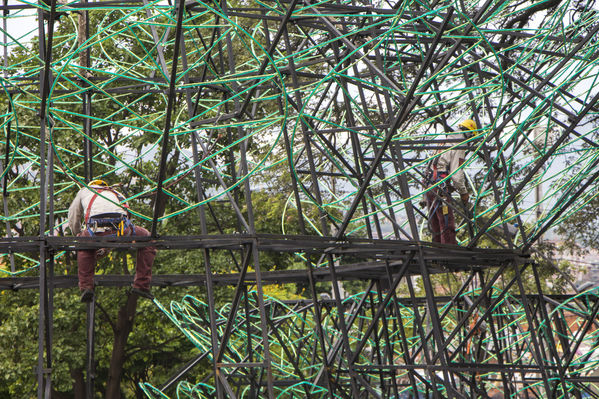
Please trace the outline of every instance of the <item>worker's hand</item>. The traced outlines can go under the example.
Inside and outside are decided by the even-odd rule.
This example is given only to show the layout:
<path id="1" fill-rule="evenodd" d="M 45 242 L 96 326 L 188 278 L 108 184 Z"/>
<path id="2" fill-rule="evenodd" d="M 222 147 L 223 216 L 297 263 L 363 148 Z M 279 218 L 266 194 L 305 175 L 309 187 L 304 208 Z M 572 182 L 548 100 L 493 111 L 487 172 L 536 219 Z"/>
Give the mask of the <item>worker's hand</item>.
<path id="1" fill-rule="evenodd" d="M 425 208 L 427 205 L 427 204 L 426 200 L 422 199 L 423 200 L 420 200 L 419 204 L 421 208 Z"/>
<path id="2" fill-rule="evenodd" d="M 104 257 L 110 253 L 110 249 L 106 248 L 102 248 L 96 251 L 96 258 L 99 259 L 103 258 Z"/>
<path id="3" fill-rule="evenodd" d="M 470 197 L 468 193 L 465 193 L 460 195 L 461 200 L 465 203 L 468 203 L 469 199 L 469 197 Z"/>

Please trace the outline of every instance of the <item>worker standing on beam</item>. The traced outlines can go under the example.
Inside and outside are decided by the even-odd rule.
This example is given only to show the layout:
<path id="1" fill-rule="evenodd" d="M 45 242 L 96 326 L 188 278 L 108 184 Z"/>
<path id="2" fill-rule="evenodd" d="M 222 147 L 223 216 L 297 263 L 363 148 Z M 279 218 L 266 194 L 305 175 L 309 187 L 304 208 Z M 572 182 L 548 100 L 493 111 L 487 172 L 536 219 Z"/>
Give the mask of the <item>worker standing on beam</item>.
<path id="1" fill-rule="evenodd" d="M 76 196 L 69 208 L 68 215 L 69 226 L 73 234 L 80 237 L 101 236 L 150 236 L 149 231 L 142 227 L 133 225 L 130 218 L 129 207 L 125 201 L 125 197 L 102 180 L 97 179 L 90 182 L 88 186 L 81 189 Z M 88 302 L 93 299 L 94 291 L 94 276 L 97 259 L 106 255 L 109 251 L 104 248 L 99 250 L 91 249 L 77 251 L 78 275 L 82 302 Z M 155 247 L 149 246 L 137 249 L 136 271 L 131 292 L 140 296 L 153 299 L 150 289 L 151 271 L 156 252 Z M 81 223 L 82 216 L 84 220 L 83 230 Z"/>
<path id="2" fill-rule="evenodd" d="M 463 203 L 468 207 L 469 196 L 466 184 L 464 171 L 461 167 L 465 159 L 466 150 L 462 148 L 448 149 L 441 148 L 436 150 L 435 157 L 429 162 L 425 176 L 425 187 L 430 188 L 426 193 L 424 202 L 428 210 L 428 222 L 433 242 L 437 242 L 457 245 L 454 213 L 450 205 L 452 201 L 451 194 L 453 190 L 457 190 Z M 459 124 L 459 132 L 451 134 L 451 138 L 466 140 L 478 134 L 477 124 L 469 118 Z M 444 179 L 451 175 L 450 179 Z"/>

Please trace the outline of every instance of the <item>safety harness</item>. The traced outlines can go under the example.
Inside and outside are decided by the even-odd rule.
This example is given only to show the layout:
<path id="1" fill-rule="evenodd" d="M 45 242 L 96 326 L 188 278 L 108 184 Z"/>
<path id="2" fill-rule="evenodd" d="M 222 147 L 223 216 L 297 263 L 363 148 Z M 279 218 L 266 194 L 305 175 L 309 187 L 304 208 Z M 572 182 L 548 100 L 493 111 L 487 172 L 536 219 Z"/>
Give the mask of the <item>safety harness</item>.
<path id="1" fill-rule="evenodd" d="M 435 234 L 430 227 L 430 215 L 435 215 L 441 205 L 444 222 L 444 229 L 447 229 L 449 224 L 449 209 L 447 204 L 441 201 L 440 197 L 444 196 L 448 197 L 450 195 L 449 191 L 449 187 L 446 181 L 444 181 L 437 186 L 438 193 L 441 192 L 440 196 L 436 197 L 432 205 L 432 209 L 429 213 L 429 228 L 433 234 Z M 427 168 L 426 179 L 426 185 L 431 186 L 445 179 L 449 175 L 449 171 L 438 171 L 438 161 L 439 157 L 435 157 L 429 164 Z"/>
<path id="2" fill-rule="evenodd" d="M 117 192 L 109 188 L 97 188 L 87 207 L 84 220 L 86 225 L 87 230 L 92 237 L 98 228 L 109 228 L 115 232 L 109 236 L 117 236 L 134 235 L 135 231 L 135 228 L 128 215 L 120 213 L 104 213 L 91 216 L 90 215 L 93 203 L 102 191 L 109 191 L 113 193 L 119 201 L 123 202 L 125 198 Z M 125 203 L 123 206 L 126 208 L 128 207 Z"/>

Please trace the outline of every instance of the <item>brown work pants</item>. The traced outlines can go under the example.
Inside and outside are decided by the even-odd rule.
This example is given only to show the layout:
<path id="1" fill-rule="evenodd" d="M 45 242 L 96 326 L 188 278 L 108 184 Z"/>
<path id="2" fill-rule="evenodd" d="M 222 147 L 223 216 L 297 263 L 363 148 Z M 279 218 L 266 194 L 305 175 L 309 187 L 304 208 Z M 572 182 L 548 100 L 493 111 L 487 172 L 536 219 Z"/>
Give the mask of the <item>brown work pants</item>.
<path id="1" fill-rule="evenodd" d="M 435 193 L 439 194 L 440 190 L 436 188 L 426 192 L 427 205 L 429 214 L 428 213 L 429 224 L 432 236 L 432 241 L 449 244 L 457 244 L 455 226 L 455 220 L 452 208 L 443 202 Z"/>
<path id="2" fill-rule="evenodd" d="M 152 246 L 140 248 L 137 251 L 135 276 L 134 278 L 133 287 L 149 291 L 152 273 L 152 266 L 156 253 L 156 249 Z M 97 258 L 97 250 L 93 249 L 91 250 L 78 250 L 77 255 L 79 286 L 80 290 L 93 290 L 95 269 Z M 151 235 L 144 227 L 135 226 L 134 236 L 144 237 Z M 95 233 L 94 236 L 103 236 L 117 233 L 113 230 Z M 77 235 L 83 237 L 90 237 L 90 232 L 86 229 Z"/>

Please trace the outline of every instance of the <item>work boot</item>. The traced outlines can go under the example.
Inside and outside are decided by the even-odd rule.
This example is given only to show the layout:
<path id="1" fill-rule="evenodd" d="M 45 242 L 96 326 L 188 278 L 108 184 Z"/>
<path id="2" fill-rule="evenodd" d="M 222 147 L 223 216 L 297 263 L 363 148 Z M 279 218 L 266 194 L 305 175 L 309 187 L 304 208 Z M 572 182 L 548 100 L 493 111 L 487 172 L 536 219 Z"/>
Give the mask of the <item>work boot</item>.
<path id="1" fill-rule="evenodd" d="M 152 300 L 154 300 L 154 296 L 152 294 L 149 289 L 140 288 L 136 287 L 131 287 L 131 293 L 137 294 L 139 296 Z"/>
<path id="2" fill-rule="evenodd" d="M 92 301 L 94 296 L 94 291 L 90 289 L 86 289 L 82 291 L 82 292 L 80 300 L 84 303 Z"/>

